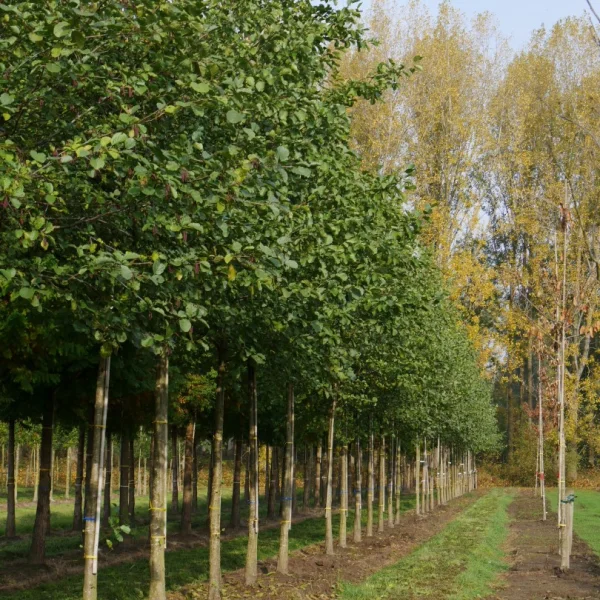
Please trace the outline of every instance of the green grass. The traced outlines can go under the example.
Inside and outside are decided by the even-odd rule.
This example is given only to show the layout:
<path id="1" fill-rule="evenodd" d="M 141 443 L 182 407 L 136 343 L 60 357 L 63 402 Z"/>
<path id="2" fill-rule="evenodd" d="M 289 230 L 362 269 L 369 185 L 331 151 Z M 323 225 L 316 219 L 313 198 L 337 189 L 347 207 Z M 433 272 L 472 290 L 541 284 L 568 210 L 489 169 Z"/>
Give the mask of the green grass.
<path id="1" fill-rule="evenodd" d="M 149 581 L 148 559 L 143 559 L 100 569 L 98 580 L 98 597 L 104 600 L 138 600 L 145 597 Z M 174 590 L 184 585 L 206 581 L 208 574 L 208 547 L 200 547 L 166 553 L 167 590 Z M 2 595 L 3 600 L 76 600 L 81 597 L 82 575 L 76 575 L 29 589 Z M 323 541 L 325 533 L 324 518 L 313 518 L 294 525 L 290 533 L 290 551 Z M 221 551 L 223 571 L 235 570 L 244 567 L 247 542 L 246 534 L 223 542 Z M 259 561 L 275 556 L 278 550 L 279 538 L 279 528 L 260 531 L 259 542 Z M 403 496 L 402 510 L 408 510 L 414 506 L 414 497 Z M 339 518 L 336 514 L 334 518 L 334 534 L 337 535 Z M 352 530 L 353 514 L 349 513 L 349 534 Z M 363 520 L 366 524 L 366 510 L 363 510 Z"/>
<path id="2" fill-rule="evenodd" d="M 498 574 L 507 568 L 502 547 L 508 533 L 508 518 L 507 509 L 513 496 L 505 490 L 494 490 L 478 501 L 450 524 L 440 533 L 397 563 L 381 570 L 362 583 L 356 585 L 342 583 L 340 587 L 342 600 L 377 600 L 389 598 L 402 598 L 408 600 L 427 598 L 434 600 L 469 600 L 486 596 L 492 592 L 492 585 Z"/>
<path id="3" fill-rule="evenodd" d="M 600 519 L 597 518 L 600 513 L 600 493 L 592 490 L 577 490 L 574 509 L 574 532 L 589 545 L 594 553 L 600 556 Z M 548 491 L 547 497 L 549 501 L 549 508 L 556 512 L 557 504 L 557 490 L 553 489 Z M 557 519 L 554 515 L 549 515 L 549 519 Z"/>

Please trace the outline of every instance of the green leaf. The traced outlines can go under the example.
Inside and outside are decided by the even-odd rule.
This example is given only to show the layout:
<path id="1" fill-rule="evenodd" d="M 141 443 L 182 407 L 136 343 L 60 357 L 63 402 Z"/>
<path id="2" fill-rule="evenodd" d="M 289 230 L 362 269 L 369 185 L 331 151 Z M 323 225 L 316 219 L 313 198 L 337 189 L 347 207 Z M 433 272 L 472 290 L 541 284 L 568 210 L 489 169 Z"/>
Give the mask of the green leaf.
<path id="1" fill-rule="evenodd" d="M 153 274 L 156 275 L 161 275 L 165 270 L 167 265 L 164 263 L 160 263 L 162 262 L 155 261 L 153 264 Z"/>
<path id="2" fill-rule="evenodd" d="M 192 82 L 190 85 L 191 88 L 197 92 L 203 94 L 207 94 L 210 90 L 210 85 L 205 82 Z"/>
<path id="3" fill-rule="evenodd" d="M 65 21 L 61 21 L 54 26 L 53 31 L 55 37 L 59 37 L 59 38 L 64 36 L 67 35 L 68 31 L 69 23 Z"/>
<path id="4" fill-rule="evenodd" d="M 11 280 L 16 274 L 16 269 L 12 268 L 10 269 L 0 269 L 0 274 L 2 274 L 6 280 Z"/>
<path id="5" fill-rule="evenodd" d="M 30 151 L 30 155 L 33 159 L 35 161 L 39 163 L 42 163 L 46 161 L 47 156 L 43 153 L 38 152 L 34 150 Z"/>
<path id="6" fill-rule="evenodd" d="M 101 157 L 96 157 L 98 158 L 93 158 L 90 160 L 90 164 L 94 169 L 98 170 L 102 169 L 105 165 L 105 159 Z"/>
<path id="7" fill-rule="evenodd" d="M 131 280 L 133 276 L 133 273 L 130 268 L 126 265 L 121 265 L 120 272 L 121 277 L 126 280 Z"/>
<path id="8" fill-rule="evenodd" d="M 61 65 L 58 63 L 50 63 L 46 64 L 46 70 L 51 73 L 59 73 L 61 70 Z"/>
<path id="9" fill-rule="evenodd" d="M 226 117 L 228 122 L 232 124 L 236 124 L 244 120 L 245 119 L 245 115 L 233 109 L 228 111 Z"/>
<path id="10" fill-rule="evenodd" d="M 179 324 L 181 331 L 185 333 L 189 332 L 192 326 L 191 321 L 188 319 L 184 318 L 179 320 Z"/>
<path id="11" fill-rule="evenodd" d="M 35 289 L 28 287 L 22 287 L 19 291 L 19 296 L 25 299 L 32 299 L 35 293 Z"/>
<path id="12" fill-rule="evenodd" d="M 34 43 L 39 42 L 43 40 L 43 37 L 40 35 L 34 32 L 30 32 L 28 35 L 29 39 Z"/>
<path id="13" fill-rule="evenodd" d="M 143 339 L 142 339 L 141 343 L 142 347 L 147 348 L 152 347 L 154 343 L 154 338 L 151 336 L 149 336 Z"/>
<path id="14" fill-rule="evenodd" d="M 11 95 L 5 92 L 0 95 L 0 103 L 4 106 L 10 105 L 10 104 L 14 102 L 14 97 Z"/>
<path id="15" fill-rule="evenodd" d="M 290 152 L 287 148 L 283 146 L 279 146 L 276 151 L 276 155 L 279 160 L 282 161 L 286 161 L 289 157 Z"/>
<path id="16" fill-rule="evenodd" d="M 292 172 L 303 177 L 307 177 L 307 178 L 311 176 L 311 170 L 305 167 L 299 166 L 298 166 L 291 169 Z"/>

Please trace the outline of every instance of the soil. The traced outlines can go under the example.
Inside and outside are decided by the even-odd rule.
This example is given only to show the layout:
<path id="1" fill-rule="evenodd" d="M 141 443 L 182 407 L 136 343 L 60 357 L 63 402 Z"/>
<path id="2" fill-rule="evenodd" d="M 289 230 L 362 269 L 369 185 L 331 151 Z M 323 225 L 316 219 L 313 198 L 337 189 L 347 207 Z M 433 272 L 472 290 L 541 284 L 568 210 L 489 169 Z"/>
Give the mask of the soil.
<path id="1" fill-rule="evenodd" d="M 289 575 L 282 575 L 276 572 L 277 558 L 259 562 L 259 576 L 256 588 L 249 588 L 245 585 L 243 569 L 223 575 L 223 598 L 232 599 L 259 598 L 263 600 L 323 600 L 335 598 L 339 581 L 359 582 L 388 565 L 395 563 L 442 530 L 446 525 L 468 506 L 474 503 L 485 492 L 478 491 L 453 501 L 447 505 L 436 508 L 433 513 L 417 517 L 413 510 L 402 514 L 400 523 L 390 530 L 386 524 L 386 531 L 369 538 L 364 537 L 362 542 L 354 544 L 350 533 L 347 548 L 343 549 L 336 545 L 334 557 L 325 555 L 325 543 L 312 545 L 290 554 Z M 168 594 L 169 600 L 185 600 L 208 597 L 208 584 L 194 584 Z"/>
<path id="2" fill-rule="evenodd" d="M 522 490 L 515 499 L 509 510 L 512 520 L 508 544 L 508 553 L 511 560 L 510 570 L 502 577 L 501 590 L 487 600 L 600 600 L 600 562 L 586 543 L 574 535 L 570 570 L 564 574 L 560 569 L 556 515 L 550 512 L 546 522 L 541 521 L 541 500 L 533 496 L 532 490 Z"/>

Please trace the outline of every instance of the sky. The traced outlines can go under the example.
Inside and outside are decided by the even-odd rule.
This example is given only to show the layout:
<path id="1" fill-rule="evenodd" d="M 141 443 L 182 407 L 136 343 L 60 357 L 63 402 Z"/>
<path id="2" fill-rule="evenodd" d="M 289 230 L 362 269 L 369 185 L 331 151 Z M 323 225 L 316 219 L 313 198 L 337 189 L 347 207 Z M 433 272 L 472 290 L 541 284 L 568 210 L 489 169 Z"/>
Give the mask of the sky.
<path id="1" fill-rule="evenodd" d="M 510 38 L 511 46 L 516 50 L 523 48 L 528 42 L 531 32 L 543 24 L 550 27 L 561 18 L 574 15 L 581 16 L 587 8 L 586 0 L 451 0 L 451 4 L 470 16 L 481 12 L 488 11 L 496 15 L 503 33 Z M 434 11 L 439 4 L 439 0 L 423 0 L 428 7 Z M 598 12 L 600 12 L 600 0 L 591 0 Z M 367 8 L 370 4 L 370 0 L 363 0 L 363 7 Z"/>

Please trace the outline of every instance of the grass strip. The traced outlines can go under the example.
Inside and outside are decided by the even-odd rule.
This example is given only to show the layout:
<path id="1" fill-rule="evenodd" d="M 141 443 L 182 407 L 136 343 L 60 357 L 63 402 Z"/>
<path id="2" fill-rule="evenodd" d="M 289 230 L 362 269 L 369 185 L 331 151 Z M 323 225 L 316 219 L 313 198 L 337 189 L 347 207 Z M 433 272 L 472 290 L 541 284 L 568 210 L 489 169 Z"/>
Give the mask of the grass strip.
<path id="1" fill-rule="evenodd" d="M 341 600 L 380 600 L 390 598 L 402 598 L 408 600 L 427 598 L 438 600 L 469 600 L 485 596 L 492 592 L 492 586 L 498 574 L 507 568 L 502 547 L 507 536 L 509 519 L 507 509 L 513 498 L 512 494 L 504 490 L 493 490 L 470 507 L 434 537 L 397 563 L 381 570 L 360 584 L 340 583 Z"/>

